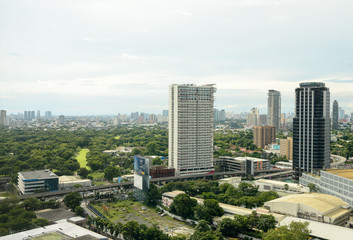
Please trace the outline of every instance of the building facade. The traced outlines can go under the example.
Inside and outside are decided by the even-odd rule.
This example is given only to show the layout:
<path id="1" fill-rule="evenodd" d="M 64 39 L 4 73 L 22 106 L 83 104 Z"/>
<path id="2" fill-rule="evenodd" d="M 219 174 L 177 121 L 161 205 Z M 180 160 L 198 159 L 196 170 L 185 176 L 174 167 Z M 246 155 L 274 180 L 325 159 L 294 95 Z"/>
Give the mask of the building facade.
<path id="1" fill-rule="evenodd" d="M 331 224 L 343 226 L 349 220 L 350 214 L 350 210 L 348 210 L 348 204 L 337 197 L 319 193 L 306 193 L 302 194 L 297 194 L 286 196 L 269 201 L 264 203 L 264 207 L 270 209 L 271 212 L 282 214 L 290 216 L 312 220 Z"/>
<path id="2" fill-rule="evenodd" d="M 267 145 L 275 142 L 276 138 L 276 132 L 275 127 L 271 126 L 254 126 L 253 131 L 253 143 L 259 148 L 263 148 Z"/>
<path id="3" fill-rule="evenodd" d="M 286 156 L 288 160 L 293 160 L 293 139 L 291 137 L 287 137 L 287 139 L 280 139 L 280 153 L 282 156 Z"/>
<path id="4" fill-rule="evenodd" d="M 18 187 L 20 190 L 22 194 L 32 194 L 37 192 L 38 191 L 58 191 L 59 189 L 59 177 L 55 174 L 49 170 L 38 170 L 34 171 L 18 172 Z"/>
<path id="5" fill-rule="evenodd" d="M 337 130 L 338 130 L 338 126 L 339 110 L 339 106 L 337 101 L 335 99 L 333 103 L 332 125 L 332 129 Z"/>
<path id="6" fill-rule="evenodd" d="M 192 84 L 180 85 L 175 84 L 170 86 L 169 113 L 169 146 L 168 151 L 169 155 L 168 162 L 169 167 L 174 168 L 176 175 L 197 174 L 207 173 L 214 171 L 213 160 L 213 132 L 214 110 L 214 95 L 216 88 L 212 85 L 197 86 Z"/>
<path id="7" fill-rule="evenodd" d="M 281 117 L 281 95 L 279 91 L 273 90 L 269 90 L 268 93 L 268 114 L 267 112 L 268 121 L 267 121 L 269 126 L 273 126 L 277 129 L 276 130 L 280 129 Z"/>
<path id="8" fill-rule="evenodd" d="M 325 171 L 320 171 L 320 175 L 304 174 L 299 178 L 299 183 L 306 186 L 310 183 L 314 184 L 319 192 L 335 196 L 339 198 L 348 203 L 353 208 L 353 169 L 330 169 Z"/>
<path id="9" fill-rule="evenodd" d="M 257 158 L 249 157 L 233 157 L 223 156 L 218 159 L 216 159 L 215 164 L 215 165 L 219 166 L 220 170 L 226 172 L 226 171 L 230 172 L 239 171 L 246 171 L 254 173 L 257 172 L 271 169 L 271 166 L 269 160 Z M 247 162 L 251 162 L 251 163 L 247 165 Z M 247 168 L 250 167 L 249 169 Z"/>
<path id="10" fill-rule="evenodd" d="M 313 173 L 330 166 L 330 128 L 331 124 L 330 115 L 330 93 L 328 88 L 326 88 L 324 83 L 314 82 L 309 82 L 305 83 L 301 83 L 299 88 L 295 89 L 296 99 L 295 116 L 293 120 L 293 168 L 299 172 L 309 172 Z"/>

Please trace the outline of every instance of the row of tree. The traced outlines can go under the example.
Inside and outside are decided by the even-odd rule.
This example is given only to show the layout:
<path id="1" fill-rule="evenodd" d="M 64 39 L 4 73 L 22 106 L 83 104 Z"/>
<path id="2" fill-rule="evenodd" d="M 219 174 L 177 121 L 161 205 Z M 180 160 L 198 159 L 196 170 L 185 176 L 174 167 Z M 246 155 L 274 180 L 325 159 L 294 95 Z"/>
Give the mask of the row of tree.
<path id="1" fill-rule="evenodd" d="M 38 199 L 32 198 L 27 199 L 20 203 L 18 199 L 12 198 L 6 198 L 0 202 L 0 236 L 2 236 L 31 229 L 37 227 L 41 227 L 49 224 L 49 220 L 41 218 L 37 218 L 37 217 L 34 211 L 46 208 L 56 208 L 60 205 L 56 200 L 52 200 L 45 202 L 39 201 Z"/>
<path id="2" fill-rule="evenodd" d="M 177 182 L 170 182 L 163 186 L 160 190 L 161 193 L 177 190 L 183 191 L 191 196 L 198 197 L 205 199 L 214 199 L 220 202 L 243 207 L 250 208 L 258 207 L 263 206 L 264 202 L 272 200 L 278 198 L 278 194 L 274 191 L 264 192 L 259 192 L 257 187 L 249 183 L 241 182 L 237 189 L 232 185 L 227 183 L 220 185 L 217 181 L 203 180 L 195 180 L 197 181 Z"/>
<path id="3" fill-rule="evenodd" d="M 0 128 L 0 176 L 11 176 L 16 183 L 17 179 L 17 173 L 21 171 L 44 169 L 50 169 L 59 175 L 71 175 L 75 172 L 80 170 L 80 166 L 76 159 L 76 155 L 81 148 L 88 148 L 90 151 L 87 155 L 88 166 L 92 169 L 91 172 L 99 171 L 103 171 L 109 166 L 119 166 L 118 172 L 113 176 L 122 174 L 131 170 L 133 166 L 132 156 L 137 154 L 154 155 L 161 155 L 166 156 L 168 141 L 166 129 L 158 126 L 153 127 L 139 127 L 133 128 L 121 127 L 101 130 L 81 129 L 74 131 L 70 131 L 66 129 L 14 129 Z M 113 157 L 102 153 L 106 149 L 114 149 L 118 146 L 123 146 L 140 147 L 135 149 L 132 153 L 117 157 Z M 87 176 L 89 172 L 82 170 L 80 171 Z"/>

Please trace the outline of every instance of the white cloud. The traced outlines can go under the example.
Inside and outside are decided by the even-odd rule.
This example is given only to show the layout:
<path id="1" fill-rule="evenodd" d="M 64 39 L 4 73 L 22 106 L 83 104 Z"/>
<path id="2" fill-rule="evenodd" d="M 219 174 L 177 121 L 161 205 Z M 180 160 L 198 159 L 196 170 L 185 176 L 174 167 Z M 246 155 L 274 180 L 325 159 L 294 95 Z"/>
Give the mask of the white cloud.
<path id="1" fill-rule="evenodd" d="M 235 109 L 239 106 L 236 104 L 229 104 L 231 105 L 226 105 L 220 108 L 221 109 Z"/>
<path id="2" fill-rule="evenodd" d="M 180 15 L 186 16 L 190 16 L 194 15 L 190 12 L 178 9 L 178 10 L 171 11 L 174 13 Z"/>
<path id="3" fill-rule="evenodd" d="M 124 53 L 123 55 L 122 53 L 122 58 L 126 59 L 135 60 L 139 59 L 140 58 L 136 55 L 128 54 L 129 53 Z"/>
<path id="4" fill-rule="evenodd" d="M 92 42 L 110 42 L 115 40 L 112 39 L 100 39 L 88 37 L 83 37 L 82 39 L 83 41 Z"/>

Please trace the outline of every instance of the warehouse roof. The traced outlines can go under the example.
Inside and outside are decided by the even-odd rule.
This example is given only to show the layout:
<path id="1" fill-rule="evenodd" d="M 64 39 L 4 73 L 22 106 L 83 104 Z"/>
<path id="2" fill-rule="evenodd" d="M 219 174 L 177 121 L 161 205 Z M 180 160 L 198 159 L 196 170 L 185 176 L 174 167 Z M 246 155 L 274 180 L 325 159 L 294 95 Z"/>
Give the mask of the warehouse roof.
<path id="1" fill-rule="evenodd" d="M 346 178 L 352 180 L 353 180 L 353 169 L 329 169 L 327 170 L 326 171 L 326 172 L 337 175 L 341 177 Z"/>
<path id="2" fill-rule="evenodd" d="M 309 224 L 308 229 L 312 231 L 311 232 L 310 235 L 316 237 L 323 239 L 338 240 L 351 240 L 353 235 L 353 229 L 351 229 L 335 225 L 304 219 L 293 217 L 287 217 L 281 221 L 279 225 L 283 226 L 284 225 L 288 225 L 292 222 L 308 222 Z"/>
<path id="3" fill-rule="evenodd" d="M 301 194 L 291 195 L 276 199 L 270 201 L 265 203 L 266 205 L 270 205 L 272 203 L 282 203 L 284 202 L 296 204 L 302 204 L 308 206 L 321 212 L 324 213 L 333 209 L 334 208 L 340 207 L 343 205 L 348 205 L 348 203 L 344 201 L 337 197 L 330 195 L 315 193 L 304 193 L 306 194 Z"/>

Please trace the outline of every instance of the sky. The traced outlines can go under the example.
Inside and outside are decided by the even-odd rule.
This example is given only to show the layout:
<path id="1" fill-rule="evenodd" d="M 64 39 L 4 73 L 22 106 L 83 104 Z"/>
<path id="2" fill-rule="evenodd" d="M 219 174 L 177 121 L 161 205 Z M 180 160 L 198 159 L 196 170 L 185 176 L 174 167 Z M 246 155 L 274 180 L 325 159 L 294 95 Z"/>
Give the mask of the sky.
<path id="1" fill-rule="evenodd" d="M 167 0 L 0 0 L 0 109 L 6 109 L 8 114 L 31 110 L 52 111 L 54 115 L 114 115 L 118 113 L 142 112 L 159 113 L 168 108 L 170 84 L 192 83 L 197 85 L 215 83 L 217 89 L 215 101 L 216 108 L 234 112 L 245 112 L 257 106 L 261 113 L 266 113 L 268 89 L 280 90 L 282 101 L 282 112 L 294 112 L 294 92 L 300 82 L 313 81 L 324 82 L 331 92 L 331 102 L 336 99 L 341 107 L 348 113 L 353 112 L 353 1 L 347 0 Z"/>

